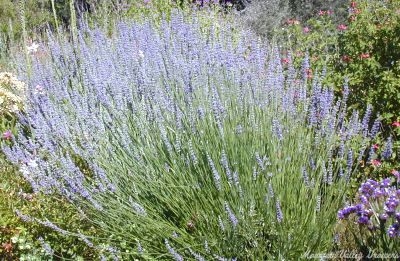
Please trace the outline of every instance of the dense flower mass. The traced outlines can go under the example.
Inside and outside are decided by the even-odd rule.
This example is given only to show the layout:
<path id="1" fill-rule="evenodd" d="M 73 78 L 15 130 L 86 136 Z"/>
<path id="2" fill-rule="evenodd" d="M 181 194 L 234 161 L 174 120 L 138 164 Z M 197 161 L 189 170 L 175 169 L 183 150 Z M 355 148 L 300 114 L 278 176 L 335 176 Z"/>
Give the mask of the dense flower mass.
<path id="1" fill-rule="evenodd" d="M 400 202 L 400 189 L 397 189 L 396 186 L 392 186 L 393 180 L 390 178 L 386 178 L 380 182 L 370 179 L 362 184 L 359 189 L 359 203 L 354 205 L 348 206 L 342 209 L 338 213 L 338 219 L 347 219 L 351 214 L 355 214 L 357 217 L 357 222 L 362 225 L 366 225 L 369 229 L 374 230 L 382 228 L 382 224 L 386 224 L 388 237 L 400 237 L 400 210 L 399 206 Z M 400 179 L 397 178 L 397 183 L 399 183 Z"/>
<path id="2" fill-rule="evenodd" d="M 25 99 L 25 84 L 16 78 L 13 74 L 6 72 L 1 72 L 0 75 L 0 116 L 11 113 L 17 113 L 23 108 L 23 104 Z"/>
<path id="3" fill-rule="evenodd" d="M 203 29 L 196 17 L 188 19 L 179 14 L 173 14 L 170 21 L 155 25 L 147 21 L 140 24 L 120 23 L 112 35 L 83 25 L 74 44 L 50 37 L 48 49 L 51 61 L 33 60 L 31 77 L 26 77 L 29 87 L 25 114 L 20 114 L 19 133 L 13 139 L 12 147 L 4 141 L 2 148 L 9 159 L 19 165 L 22 174 L 37 193 L 58 193 L 81 208 L 104 233 L 117 234 L 135 250 L 140 239 L 140 253 L 152 259 L 163 257 L 167 253 L 177 260 L 195 258 L 243 260 L 253 257 L 273 259 L 285 254 L 290 259 L 298 258 L 295 254 L 309 250 L 323 251 L 333 240 L 321 227 L 332 228 L 342 198 L 334 193 L 346 185 L 378 128 L 369 129 L 371 113 L 347 115 L 346 101 L 349 90 L 344 86 L 342 100 L 335 98 L 333 90 L 322 85 L 322 76 L 310 69 L 307 56 L 300 70 L 295 70 L 290 53 L 287 60 L 281 60 L 278 48 L 261 43 L 249 33 L 239 33 L 233 36 L 231 28 L 222 26 Z M 306 244 L 298 227 L 308 227 L 312 233 L 321 233 L 318 237 L 312 236 Z M 360 222 L 367 224 L 371 213 L 365 208 L 345 212 L 361 211 Z M 32 219 L 61 233 L 66 232 L 49 221 Z M 24 135 L 23 129 L 29 129 L 29 135 Z M 393 201 L 386 207 L 394 209 Z"/>

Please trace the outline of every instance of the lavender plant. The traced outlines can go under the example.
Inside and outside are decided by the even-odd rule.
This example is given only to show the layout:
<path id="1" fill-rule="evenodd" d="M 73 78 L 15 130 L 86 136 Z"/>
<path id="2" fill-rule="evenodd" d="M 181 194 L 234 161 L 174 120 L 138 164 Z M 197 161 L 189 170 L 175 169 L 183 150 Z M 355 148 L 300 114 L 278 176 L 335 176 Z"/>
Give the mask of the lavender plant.
<path id="1" fill-rule="evenodd" d="M 174 12 L 169 23 L 165 21 L 158 27 L 149 22 L 137 24 L 121 22 L 111 37 L 100 30 L 82 26 L 75 43 L 49 38 L 49 61 L 32 61 L 32 77 L 25 79 L 29 83 L 26 113 L 20 115 L 19 134 L 13 138 L 13 146 L 2 145 L 4 152 L 12 162 L 19 165 L 22 174 L 36 193 L 60 194 L 76 205 L 83 215 L 108 237 L 95 239 L 74 231 L 79 238 L 104 254 L 127 258 L 151 258 L 244 260 L 249 259 L 298 258 L 302 253 L 328 251 L 333 247 L 333 232 L 337 210 L 342 206 L 349 178 L 356 169 L 357 159 L 363 156 L 371 137 L 368 113 L 362 118 L 357 112 L 346 116 L 346 100 L 335 100 L 333 91 L 321 85 L 318 75 L 314 75 L 312 83 L 307 76 L 308 66 L 307 59 L 299 72 L 290 63 L 283 68 L 277 47 L 264 45 L 246 32 L 233 38 L 230 27 L 221 25 L 217 31 L 213 26 L 205 33 L 195 16 L 188 18 Z M 39 223 L 63 233 L 68 233 L 68 227 L 59 227 L 50 222 L 28 217 L 20 213 L 21 218 Z"/>

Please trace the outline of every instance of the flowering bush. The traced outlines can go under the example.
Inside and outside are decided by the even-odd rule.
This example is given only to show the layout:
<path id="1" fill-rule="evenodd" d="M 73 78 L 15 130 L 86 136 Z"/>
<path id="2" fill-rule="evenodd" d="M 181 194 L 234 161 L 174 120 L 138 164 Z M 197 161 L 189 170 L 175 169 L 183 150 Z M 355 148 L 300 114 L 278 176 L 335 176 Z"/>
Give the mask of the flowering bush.
<path id="1" fill-rule="evenodd" d="M 353 1 L 349 8 L 349 24 L 347 29 L 339 39 L 338 45 L 339 55 L 336 60 L 336 80 L 345 76 L 349 78 L 349 83 L 352 94 L 350 98 L 350 103 L 355 107 L 359 108 L 364 106 L 368 103 L 372 104 L 376 112 L 380 113 L 384 119 L 385 124 L 388 124 L 395 120 L 400 113 L 399 93 L 400 87 L 399 83 L 400 67 L 399 61 L 400 55 L 400 46 L 397 44 L 400 40 L 400 36 L 398 32 L 400 27 L 400 1 Z"/>
<path id="2" fill-rule="evenodd" d="M 343 203 L 349 180 L 377 132 L 377 120 L 370 130 L 370 113 L 362 117 L 356 112 L 347 116 L 346 97 L 336 100 L 332 89 L 322 86 L 318 71 L 311 74 L 308 60 L 304 61 L 301 70 L 295 70 L 290 55 L 283 68 L 278 49 L 264 45 L 246 33 L 233 37 L 231 27 L 201 29 L 197 17 L 185 18 L 176 12 L 169 23 L 164 19 L 159 27 L 148 21 L 139 24 L 121 23 L 110 37 L 99 29 L 91 29 L 83 25 L 76 44 L 53 38 L 48 45 L 51 61 L 33 60 L 31 78 L 25 78 L 29 85 L 26 113 L 20 115 L 19 131 L 11 147 L 4 143 L 2 147 L 9 160 L 15 163 L 36 194 L 59 194 L 76 206 L 84 220 L 93 224 L 104 236 L 91 236 L 18 211 L 19 218 L 27 222 L 39 223 L 64 235 L 74 235 L 101 254 L 127 259 L 138 258 L 158 259 L 162 258 L 229 259 L 233 260 L 295 258 L 308 251 L 317 252 L 329 251 L 333 246 L 336 212 Z M 29 128 L 29 136 L 22 131 Z M 349 93 L 345 85 L 342 92 Z"/>

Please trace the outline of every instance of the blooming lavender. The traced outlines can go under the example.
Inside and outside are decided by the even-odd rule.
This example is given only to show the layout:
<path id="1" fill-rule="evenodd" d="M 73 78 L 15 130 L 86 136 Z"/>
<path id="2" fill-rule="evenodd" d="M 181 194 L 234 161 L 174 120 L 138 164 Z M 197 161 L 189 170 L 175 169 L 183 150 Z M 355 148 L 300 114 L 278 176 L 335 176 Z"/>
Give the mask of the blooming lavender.
<path id="1" fill-rule="evenodd" d="M 304 252 L 304 245 L 316 245 L 297 231 L 299 226 L 314 229 L 336 215 L 335 210 L 328 212 L 315 210 L 331 209 L 330 202 L 337 197 L 334 191 L 348 181 L 340 177 L 339 171 L 356 171 L 353 160 L 363 155 L 368 146 L 358 143 L 361 136 L 366 144 L 379 128 L 369 130 L 371 118 L 367 114 L 361 122 L 356 111 L 350 118 L 340 100 L 335 101 L 333 90 L 322 85 L 323 80 L 317 72 L 312 74 L 307 56 L 301 71 L 282 66 L 279 48 L 260 41 L 249 32 L 237 32 L 233 37 L 231 28 L 223 23 L 205 28 L 196 16 L 186 17 L 179 13 L 172 13 L 170 22 L 164 19 L 157 25 L 147 20 L 142 23 L 120 21 L 111 34 L 87 25 L 82 26 L 75 44 L 49 34 L 49 43 L 43 46 L 48 53 L 48 59 L 33 59 L 31 78 L 23 73 L 27 70 L 21 65 L 19 71 L 29 86 L 41 86 L 40 90 L 28 87 L 26 112 L 20 115 L 17 135 L 13 135 L 12 142 L 2 141 L 2 148 L 9 160 L 17 165 L 36 193 L 59 194 L 77 206 L 107 235 L 120 235 L 124 242 L 140 242 L 148 257 L 155 259 L 168 253 L 177 260 L 185 258 L 212 259 L 216 256 L 235 256 L 239 260 L 254 258 L 262 260 L 265 256 L 249 257 L 250 253 L 264 253 L 266 248 L 273 258 L 287 254 L 291 260 L 289 251 L 280 247 L 287 241 L 287 232 L 291 233 L 295 253 Z M 390 213 L 397 210 L 396 200 L 386 182 L 376 197 L 388 197 L 386 207 Z M 49 221 L 42 221 L 20 215 L 22 219 L 39 223 L 63 234 L 69 233 Z M 325 231 L 319 237 L 324 247 L 332 241 Z M 363 208 L 361 224 L 370 222 L 370 212 Z M 169 242 L 174 231 L 179 237 L 173 239 L 179 246 L 179 254 Z M 269 234 L 277 220 L 281 230 L 273 235 Z M 358 210 L 350 209 L 343 213 L 343 218 Z M 319 195 L 312 200 L 318 205 L 310 204 L 309 195 Z M 248 237 L 258 244 L 249 248 Z M 304 219 L 300 217 L 310 213 L 316 217 Z M 364 195 L 363 203 L 370 200 L 371 196 Z M 229 233 L 229 241 L 222 238 Z M 228 230 L 229 223 L 236 229 Z M 285 218 L 282 213 L 292 213 Z M 205 250 L 199 247 L 205 243 Z"/>
<path id="2" fill-rule="evenodd" d="M 224 204 L 226 212 L 227 212 L 229 219 L 231 222 L 233 227 L 236 228 L 236 226 L 237 226 L 239 222 L 235 215 L 229 206 L 227 202 L 224 203 Z"/>
<path id="3" fill-rule="evenodd" d="M 54 255 L 54 251 L 48 243 L 44 241 L 45 240 L 41 237 L 39 237 L 38 240 L 47 254 L 47 255 L 52 256 Z"/>
<path id="4" fill-rule="evenodd" d="M 167 248 L 169 253 L 173 256 L 176 261 L 182 261 L 184 260 L 182 256 L 172 247 L 167 239 L 164 240 L 165 244 L 166 248 Z"/>
<path id="5" fill-rule="evenodd" d="M 392 141 L 392 137 L 389 137 L 386 142 L 382 154 L 383 159 L 387 160 L 391 158 L 393 146 Z"/>

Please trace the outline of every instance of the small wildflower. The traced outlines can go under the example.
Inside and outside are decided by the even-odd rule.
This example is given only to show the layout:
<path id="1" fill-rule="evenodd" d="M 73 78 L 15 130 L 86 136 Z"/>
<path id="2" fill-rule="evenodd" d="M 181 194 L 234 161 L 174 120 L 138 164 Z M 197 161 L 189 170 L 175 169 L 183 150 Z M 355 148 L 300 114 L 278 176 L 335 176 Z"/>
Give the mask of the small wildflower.
<path id="1" fill-rule="evenodd" d="M 400 122 L 398 121 L 394 122 L 392 124 L 393 127 L 400 127 Z"/>
<path id="2" fill-rule="evenodd" d="M 355 1 L 352 1 L 350 4 L 351 9 L 352 8 L 356 8 L 357 4 Z"/>
<path id="3" fill-rule="evenodd" d="M 281 60 L 282 64 L 289 64 L 289 60 L 290 61 L 288 58 L 284 58 Z"/>
<path id="4" fill-rule="evenodd" d="M 308 33 L 312 30 L 308 27 L 304 27 L 303 29 L 303 33 L 307 34 Z"/>
<path id="5" fill-rule="evenodd" d="M 372 161 L 371 159 L 371 165 L 378 167 L 381 166 L 382 163 L 380 163 L 382 162 L 377 159 L 373 159 Z"/>
<path id="6" fill-rule="evenodd" d="M 337 28 L 339 31 L 343 31 L 347 30 L 347 26 L 343 24 L 341 24 L 337 26 Z"/>
<path id="7" fill-rule="evenodd" d="M 372 148 L 375 150 L 378 150 L 380 146 L 378 145 L 380 144 L 373 144 Z"/>
<path id="8" fill-rule="evenodd" d="M 350 56 L 346 55 L 343 55 L 341 58 L 342 61 L 346 63 L 351 62 L 351 60 Z"/>
<path id="9" fill-rule="evenodd" d="M 364 53 L 360 54 L 360 56 L 361 59 L 366 59 L 370 58 L 370 54 L 368 53 Z"/>
<path id="10" fill-rule="evenodd" d="M 5 131 L 2 135 L 2 138 L 5 140 L 11 140 L 12 136 L 12 132 L 9 130 Z"/>
<path id="11" fill-rule="evenodd" d="M 294 19 L 288 19 L 286 22 L 286 24 L 291 25 L 299 25 L 300 23 L 298 20 Z"/>
<path id="12" fill-rule="evenodd" d="M 40 45 L 35 42 L 34 42 L 29 46 L 27 46 L 28 53 L 36 53 L 39 47 L 39 46 Z"/>
<path id="13" fill-rule="evenodd" d="M 306 71 L 307 79 L 311 79 L 313 77 L 312 70 L 313 69 L 306 69 Z"/>

